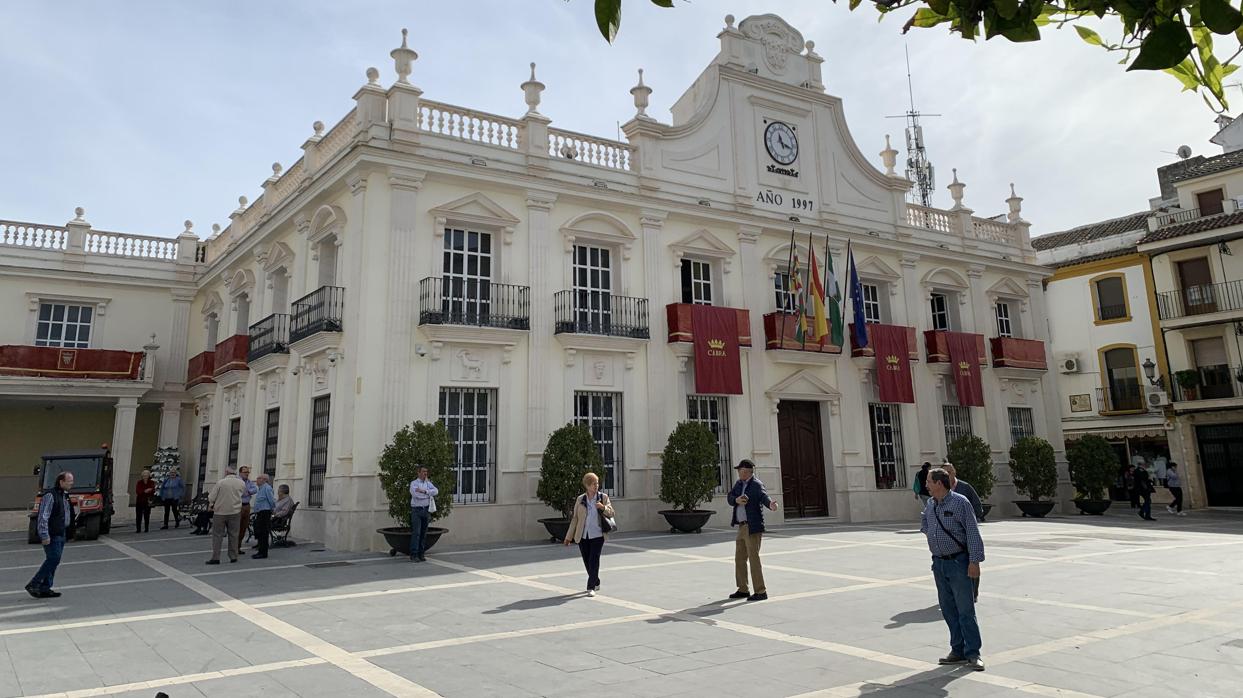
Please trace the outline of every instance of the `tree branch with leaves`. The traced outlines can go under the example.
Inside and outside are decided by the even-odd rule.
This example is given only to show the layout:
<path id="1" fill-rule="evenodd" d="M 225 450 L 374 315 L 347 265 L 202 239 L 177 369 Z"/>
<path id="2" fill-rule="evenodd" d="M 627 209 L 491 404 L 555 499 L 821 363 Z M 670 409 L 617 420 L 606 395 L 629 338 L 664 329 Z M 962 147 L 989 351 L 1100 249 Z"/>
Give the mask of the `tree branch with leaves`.
<path id="1" fill-rule="evenodd" d="M 1185 91 L 1198 92 L 1212 111 L 1219 113 L 1229 110 L 1225 79 L 1240 67 L 1236 61 L 1243 52 L 1243 14 L 1236 5 L 1243 0 L 998 0 L 872 0 L 868 3 L 882 15 L 914 9 L 903 27 L 903 34 L 912 29 L 942 26 L 970 41 L 982 35 L 987 40 L 999 36 L 1013 42 L 1040 41 L 1043 30 L 1073 26 L 1079 37 L 1088 44 L 1123 55 L 1118 62 L 1129 70 L 1163 71 L 1177 79 Z M 601 35 L 612 43 L 620 28 L 621 0 L 594 0 L 595 16 Z M 1118 40 L 1110 42 L 1081 21 L 1093 18 L 1117 22 Z M 653 4 L 667 9 L 674 6 L 673 0 L 648 0 Z M 864 0 L 845 0 L 852 11 L 864 5 Z"/>

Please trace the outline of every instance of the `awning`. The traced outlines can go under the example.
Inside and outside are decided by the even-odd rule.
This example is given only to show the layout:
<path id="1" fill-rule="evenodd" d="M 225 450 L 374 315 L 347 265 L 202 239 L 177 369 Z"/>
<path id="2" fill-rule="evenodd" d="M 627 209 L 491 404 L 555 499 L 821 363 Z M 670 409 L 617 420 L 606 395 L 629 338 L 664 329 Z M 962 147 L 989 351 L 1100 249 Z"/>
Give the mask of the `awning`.
<path id="1" fill-rule="evenodd" d="M 1128 438 L 1136 439 L 1143 438 L 1166 438 L 1170 430 L 1163 427 L 1151 426 L 1153 427 L 1139 427 L 1125 428 L 1109 427 L 1079 430 L 1074 431 L 1066 430 L 1063 437 L 1067 440 L 1074 440 L 1090 434 L 1101 436 L 1105 438 L 1118 440 Z"/>

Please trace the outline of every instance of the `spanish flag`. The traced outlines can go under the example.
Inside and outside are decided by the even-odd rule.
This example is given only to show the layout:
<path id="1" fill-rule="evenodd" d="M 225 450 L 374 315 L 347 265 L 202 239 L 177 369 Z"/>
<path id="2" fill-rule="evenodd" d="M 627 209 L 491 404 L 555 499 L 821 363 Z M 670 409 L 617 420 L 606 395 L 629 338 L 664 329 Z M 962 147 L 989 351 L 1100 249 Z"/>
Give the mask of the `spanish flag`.
<path id="1" fill-rule="evenodd" d="M 820 277 L 819 267 L 813 247 L 810 251 L 810 263 L 811 285 L 810 291 L 814 326 L 811 338 L 823 346 L 830 333 L 828 317 L 825 304 L 825 290 Z"/>

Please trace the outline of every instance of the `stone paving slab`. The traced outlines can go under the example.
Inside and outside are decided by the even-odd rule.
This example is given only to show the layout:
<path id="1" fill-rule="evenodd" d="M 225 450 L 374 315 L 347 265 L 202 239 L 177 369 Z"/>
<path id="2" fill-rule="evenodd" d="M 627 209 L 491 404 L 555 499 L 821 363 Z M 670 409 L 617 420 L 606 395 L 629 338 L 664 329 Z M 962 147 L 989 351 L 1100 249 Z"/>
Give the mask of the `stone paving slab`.
<path id="1" fill-rule="evenodd" d="M 979 612 L 989 670 L 982 675 L 934 665 L 948 645 L 922 537 L 911 522 L 873 525 L 788 525 L 772 530 L 762 546 L 770 601 L 754 604 L 724 599 L 733 589 L 733 532 L 714 527 L 696 535 L 625 533 L 605 545 L 602 595 L 589 600 L 577 550 L 549 544 L 452 546 L 447 538 L 423 565 L 375 554 L 333 552 L 311 542 L 273 552 L 269 560 L 205 567 L 210 540 L 175 529 L 138 535 L 122 526 L 105 541 L 69 544 L 57 581 L 66 595 L 56 600 L 31 600 L 20 589 L 43 555 L 16 535 L 0 537 L 0 599 L 0 697 L 89 689 L 93 695 L 248 696 L 390 695 L 501 696 L 696 696 L 738 693 L 741 665 L 756 679 L 746 692 L 767 696 L 835 695 L 938 696 L 1054 695 L 1059 690 L 1081 696 L 1239 696 L 1243 690 L 1243 515 L 1200 512 L 1147 524 L 1123 510 L 1114 516 L 990 521 L 982 527 L 988 553 Z"/>

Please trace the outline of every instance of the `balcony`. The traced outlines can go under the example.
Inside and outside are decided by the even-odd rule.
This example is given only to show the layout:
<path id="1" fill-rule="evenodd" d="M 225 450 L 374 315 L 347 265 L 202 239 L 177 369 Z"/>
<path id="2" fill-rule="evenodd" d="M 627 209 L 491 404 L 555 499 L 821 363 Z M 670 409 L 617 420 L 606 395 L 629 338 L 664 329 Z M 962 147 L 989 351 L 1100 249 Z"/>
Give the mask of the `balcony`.
<path id="1" fill-rule="evenodd" d="M 1199 208 L 1178 209 L 1150 217 L 1149 229 L 1154 231 L 1171 226 L 1198 220 L 1204 218 L 1211 218 L 1231 214 L 1240 210 L 1239 201 L 1232 199 L 1223 199 L 1220 207 L 1215 207 L 1210 211 L 1204 211 Z"/>
<path id="2" fill-rule="evenodd" d="M 428 277 L 419 282 L 419 325 L 454 325 L 519 330 L 530 330 L 530 312 L 529 287 L 495 283 L 489 281 L 456 277 Z"/>
<path id="3" fill-rule="evenodd" d="M 1159 293 L 1157 295 L 1159 316 L 1162 321 L 1196 316 L 1235 311 L 1243 311 L 1243 281 L 1231 281 L 1217 284 L 1194 286 L 1179 290 Z"/>
<path id="4" fill-rule="evenodd" d="M 237 370 L 241 371 L 248 370 L 247 361 L 249 342 L 249 335 L 238 334 L 232 336 L 217 344 L 215 351 L 213 376 L 217 377 L 229 371 Z"/>
<path id="5" fill-rule="evenodd" d="M 128 381 L 141 381 L 144 352 L 99 349 L 48 347 L 24 345 L 0 345 L 0 376 L 34 377 L 64 379 L 94 379 Z"/>
<path id="6" fill-rule="evenodd" d="M 693 305 L 686 303 L 671 303 L 666 306 L 666 311 L 668 327 L 668 343 L 693 342 L 694 338 L 691 319 Z M 751 342 L 749 319 L 749 310 L 741 308 L 736 308 L 738 333 L 740 346 L 751 347 Z"/>
<path id="7" fill-rule="evenodd" d="M 596 291 L 574 290 L 554 293 L 554 334 L 583 334 L 640 339 L 650 339 L 648 299 L 612 295 Z"/>
<path id="8" fill-rule="evenodd" d="M 949 363 L 948 335 L 953 334 L 949 331 L 929 330 L 924 332 L 927 357 L 928 364 L 943 363 Z M 985 349 L 984 336 L 979 334 L 973 334 L 977 347 L 979 364 L 987 367 L 988 361 Z"/>
<path id="9" fill-rule="evenodd" d="M 1120 414 L 1143 412 L 1147 410 L 1144 393 L 1138 382 L 1132 383 L 1123 382 L 1112 386 L 1097 387 L 1097 398 L 1099 406 L 1099 413 L 1103 415 Z"/>
<path id="10" fill-rule="evenodd" d="M 831 344 L 826 340 L 825 344 L 820 345 L 810 338 L 803 340 L 797 339 L 797 315 L 779 311 L 763 315 L 765 337 L 765 348 L 769 350 L 778 349 L 830 354 L 841 354 L 841 347 Z M 810 331 L 812 321 L 809 317 L 808 322 Z"/>
<path id="11" fill-rule="evenodd" d="M 215 350 L 213 349 L 201 353 L 190 358 L 188 362 L 186 384 L 187 389 L 198 384 L 214 382 Z"/>
<path id="12" fill-rule="evenodd" d="M 261 357 L 276 353 L 288 353 L 290 318 L 289 314 L 273 314 L 249 327 L 249 348 L 247 359 L 251 363 Z"/>
<path id="13" fill-rule="evenodd" d="M 344 287 L 325 286 L 292 303 L 289 324 L 289 342 L 293 343 L 321 332 L 341 332 L 343 328 Z"/>
<path id="14" fill-rule="evenodd" d="M 874 348 L 869 340 L 869 346 L 860 348 L 857 345 L 854 332 L 854 325 L 852 322 L 848 327 L 851 345 L 851 356 L 856 358 L 861 357 L 874 357 Z M 910 360 L 915 361 L 919 360 L 918 346 L 916 336 L 916 329 L 913 327 L 904 327 L 907 335 L 907 343 Z"/>
<path id="15" fill-rule="evenodd" d="M 1008 337 L 990 338 L 994 368 L 1015 368 L 1045 371 L 1047 367 L 1045 347 L 1043 341 Z"/>
<path id="16" fill-rule="evenodd" d="M 1196 368 L 1185 371 L 1176 371 L 1172 387 L 1172 398 L 1174 402 L 1191 402 L 1243 398 L 1243 382 L 1238 379 L 1243 376 L 1243 366 L 1231 366 L 1223 364 Z M 1184 382 L 1179 380 L 1180 375 L 1191 377 L 1195 384 L 1190 387 L 1183 387 Z"/>

